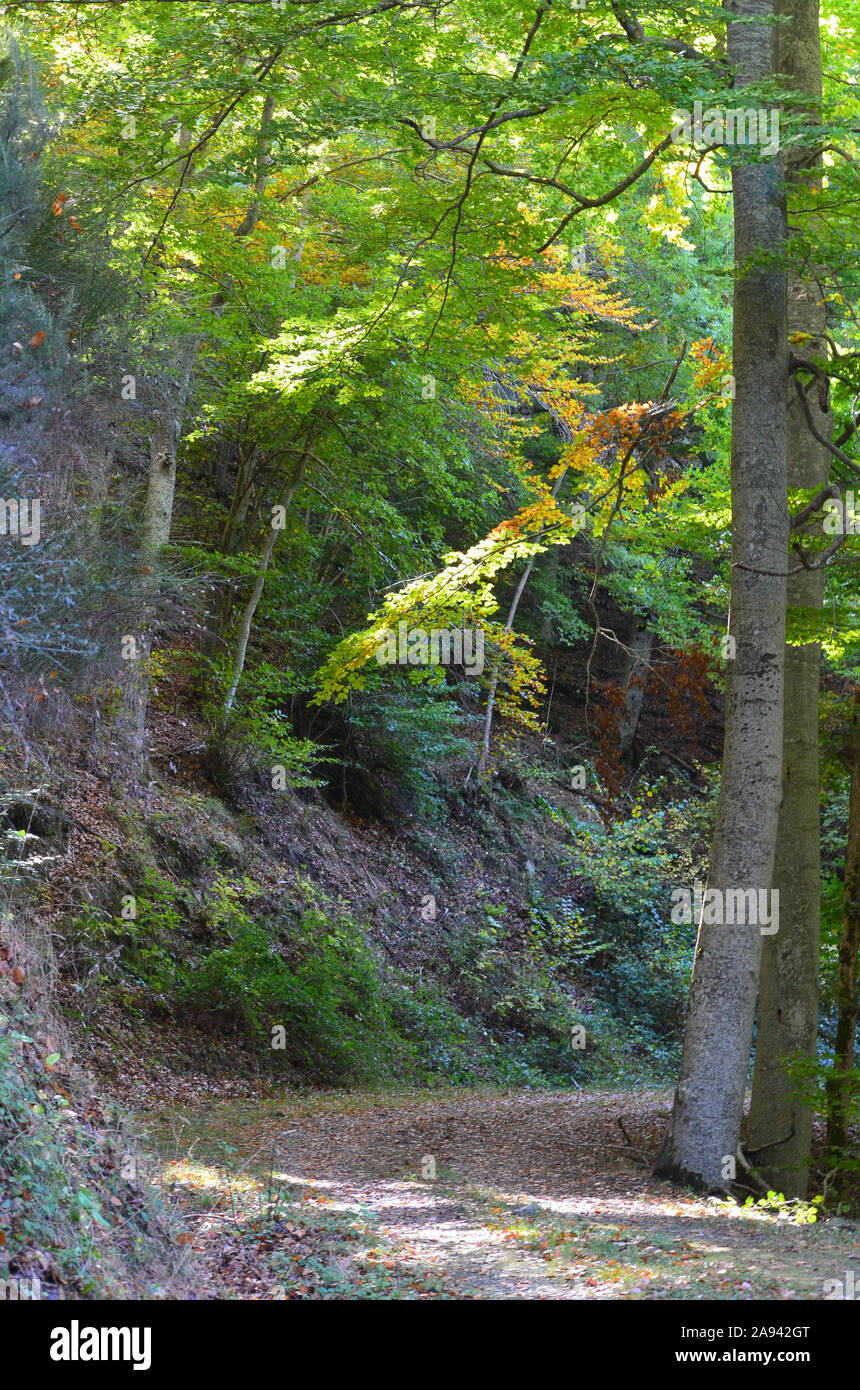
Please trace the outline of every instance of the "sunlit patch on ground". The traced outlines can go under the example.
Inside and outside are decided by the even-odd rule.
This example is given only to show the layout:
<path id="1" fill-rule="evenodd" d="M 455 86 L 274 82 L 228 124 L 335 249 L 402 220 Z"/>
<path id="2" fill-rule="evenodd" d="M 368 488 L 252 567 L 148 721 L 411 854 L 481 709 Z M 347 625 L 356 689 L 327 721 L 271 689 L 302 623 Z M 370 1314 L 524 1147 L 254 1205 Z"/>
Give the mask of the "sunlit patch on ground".
<path id="1" fill-rule="evenodd" d="M 737 1205 L 686 1193 L 654 1181 L 646 1165 L 618 1152 L 616 1122 L 620 1112 L 643 1148 L 656 1140 L 663 1095 L 459 1092 L 436 1094 L 285 1096 L 279 1101 L 230 1102 L 162 1115 L 147 1126 L 157 1159 L 151 1177 L 182 1206 L 190 1255 L 199 1267 L 199 1297 L 350 1299 L 689 1299 L 822 1298 L 823 1284 L 860 1260 L 856 1227 L 842 1221 L 798 1225 L 798 1212 Z"/>

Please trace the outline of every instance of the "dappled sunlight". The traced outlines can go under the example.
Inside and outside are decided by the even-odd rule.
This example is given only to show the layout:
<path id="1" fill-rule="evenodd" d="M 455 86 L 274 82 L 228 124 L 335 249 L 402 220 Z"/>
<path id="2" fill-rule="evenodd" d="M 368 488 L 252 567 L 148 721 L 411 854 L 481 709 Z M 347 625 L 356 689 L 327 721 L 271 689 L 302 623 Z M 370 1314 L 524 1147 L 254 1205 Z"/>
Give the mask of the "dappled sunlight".
<path id="1" fill-rule="evenodd" d="M 223 1170 L 187 1161 L 177 1161 L 165 1165 L 157 1181 L 168 1186 L 175 1183 L 180 1183 L 188 1188 L 211 1191 L 229 1189 L 233 1191 L 244 1192 L 257 1191 L 263 1186 L 262 1182 L 258 1179 L 240 1174 L 231 1174 Z"/>
<path id="2" fill-rule="evenodd" d="M 809 1226 L 795 1208 L 776 1210 L 681 1191 L 652 1178 L 643 1163 L 617 1156 L 617 1115 L 639 1136 L 652 1135 L 666 1094 L 605 1091 L 594 1095 L 449 1093 L 443 1101 L 423 1093 L 368 1096 L 357 1106 L 355 1095 L 338 1111 L 336 1094 L 294 1110 L 283 1097 L 276 1108 L 226 1105 L 208 1118 L 206 1131 L 233 1155 L 210 1167 L 190 1157 L 167 1168 L 197 1181 L 203 1198 L 207 1182 L 221 1188 L 219 1216 L 200 1214 L 204 1238 L 244 1230 L 277 1260 L 284 1241 L 317 1242 L 326 1250 L 347 1245 L 328 1267 L 333 1290 L 351 1267 L 369 1278 L 407 1282 L 403 1296 L 428 1297 L 427 1288 L 456 1286 L 467 1297 L 633 1298 L 696 1296 L 717 1298 L 792 1297 L 798 1267 L 795 1252 L 808 1261 L 819 1247 L 838 1250 L 828 1257 L 831 1266 L 846 1262 L 844 1239 L 833 1228 Z M 434 1158 L 436 1176 L 418 1176 L 428 1158 Z M 815 1290 L 827 1274 L 806 1275 Z"/>

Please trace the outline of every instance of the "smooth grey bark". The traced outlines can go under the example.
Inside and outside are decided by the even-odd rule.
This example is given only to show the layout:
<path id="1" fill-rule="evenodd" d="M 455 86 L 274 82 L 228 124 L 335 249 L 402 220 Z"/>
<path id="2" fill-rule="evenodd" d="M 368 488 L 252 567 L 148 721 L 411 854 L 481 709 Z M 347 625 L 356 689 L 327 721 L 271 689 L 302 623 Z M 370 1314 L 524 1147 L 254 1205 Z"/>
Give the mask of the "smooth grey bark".
<path id="1" fill-rule="evenodd" d="M 735 158 L 732 174 L 736 271 L 733 318 L 733 369 L 736 390 L 732 422 L 732 542 L 731 625 L 737 653 L 728 665 L 722 782 L 711 859 L 709 888 L 767 890 L 771 885 L 781 791 L 783 686 L 788 528 L 786 501 L 786 406 L 788 371 L 786 275 L 781 266 L 787 227 L 782 171 L 778 160 L 744 163 Z M 762 940 L 758 924 L 708 924 L 703 917 L 698 930 L 683 1052 L 671 1117 L 654 1172 L 701 1190 L 729 1190 L 740 1136 L 758 983 Z M 729 7 L 734 21 L 728 26 L 728 54 L 736 73 L 735 94 L 775 73 L 774 0 L 734 0 Z"/>
<path id="2" fill-rule="evenodd" d="M 820 643 L 786 646 L 783 760 L 783 787 L 773 884 L 780 894 L 780 931 L 763 945 L 754 1074 L 748 1128 L 748 1148 L 766 1178 L 788 1197 L 806 1197 L 812 1141 L 813 1112 L 792 1083 L 785 1062 L 792 1057 L 811 1059 L 816 1055 L 819 1002 L 820 900 L 821 889 L 818 706 L 821 654 Z M 780 13 L 790 21 L 779 28 L 779 65 L 786 84 L 809 98 L 809 116 L 820 120 L 822 77 L 818 0 L 780 0 Z M 827 316 L 823 290 L 815 278 L 789 277 L 789 330 L 797 360 L 827 356 Z M 789 487 L 819 491 L 829 480 L 830 455 L 809 430 L 792 381 L 789 388 L 787 467 Z M 790 222 L 800 230 L 815 233 L 816 215 L 794 212 L 793 204 L 809 206 L 811 187 L 820 187 L 820 161 L 804 150 L 786 156 Z M 800 609 L 820 610 L 823 604 L 824 570 L 803 570 L 788 578 L 788 605 Z M 834 426 L 828 398 L 817 386 L 806 397 L 818 433 L 829 440 Z M 806 535 L 822 529 L 820 512 L 803 529 Z M 796 556 L 788 553 L 788 568 L 796 566 Z"/>

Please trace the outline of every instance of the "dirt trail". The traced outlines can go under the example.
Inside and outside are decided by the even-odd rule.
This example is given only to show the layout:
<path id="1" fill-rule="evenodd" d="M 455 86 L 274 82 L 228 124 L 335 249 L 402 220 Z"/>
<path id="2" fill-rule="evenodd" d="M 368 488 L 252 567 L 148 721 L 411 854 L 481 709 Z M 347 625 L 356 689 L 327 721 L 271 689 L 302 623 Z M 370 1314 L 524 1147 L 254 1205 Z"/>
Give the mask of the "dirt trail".
<path id="1" fill-rule="evenodd" d="M 685 1194 L 654 1181 L 643 1159 L 657 1147 L 670 1097 L 657 1092 L 563 1093 L 405 1092 L 387 1096 L 340 1093 L 179 1107 L 146 1120 L 148 1139 L 159 1156 L 155 1177 L 177 1195 L 191 1266 L 201 1297 L 279 1298 L 822 1299 L 826 1280 L 844 1279 L 849 1270 L 860 1283 L 860 1235 L 855 1224 L 838 1219 L 800 1225 L 796 1212 L 749 1209 Z"/>

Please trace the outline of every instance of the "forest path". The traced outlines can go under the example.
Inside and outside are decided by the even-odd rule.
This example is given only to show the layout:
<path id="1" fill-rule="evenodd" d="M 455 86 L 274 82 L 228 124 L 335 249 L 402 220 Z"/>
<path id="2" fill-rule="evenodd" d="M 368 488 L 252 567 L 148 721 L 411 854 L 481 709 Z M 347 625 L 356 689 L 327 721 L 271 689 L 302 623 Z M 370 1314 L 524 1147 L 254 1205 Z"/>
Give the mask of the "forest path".
<path id="1" fill-rule="evenodd" d="M 692 1196 L 655 1181 L 626 1141 L 649 1157 L 656 1151 L 671 1097 L 656 1091 L 554 1093 L 462 1091 L 433 1092 L 284 1094 L 280 1099 L 198 1103 L 143 1117 L 157 1180 L 175 1193 L 188 1260 L 185 1276 L 201 1298 L 763 1299 L 822 1299 L 825 1279 L 860 1278 L 860 1232 L 855 1224 L 833 1218 L 810 1226 L 779 1213 Z"/>

